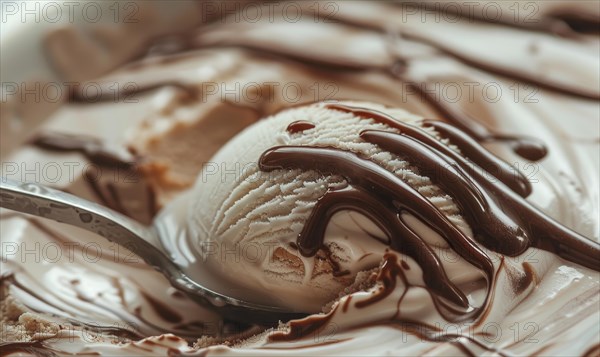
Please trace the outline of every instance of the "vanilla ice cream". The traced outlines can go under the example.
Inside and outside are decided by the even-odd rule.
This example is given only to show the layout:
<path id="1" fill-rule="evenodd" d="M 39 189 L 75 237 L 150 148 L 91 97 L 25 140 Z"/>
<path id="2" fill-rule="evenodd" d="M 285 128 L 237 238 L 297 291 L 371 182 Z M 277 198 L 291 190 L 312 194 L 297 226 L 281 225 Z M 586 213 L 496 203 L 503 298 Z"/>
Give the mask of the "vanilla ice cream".
<path id="1" fill-rule="evenodd" d="M 51 221 L 0 210 L 0 355 L 235 355 L 251 356 L 360 355 L 556 355 L 597 356 L 600 350 L 598 250 L 600 201 L 599 8 L 593 1 L 361 2 L 190 2 L 179 7 L 171 2 L 137 1 L 139 22 L 115 24 L 115 3 L 102 5 L 110 22 L 31 24 L 37 30 L 13 37 L 2 31 L 2 72 L 16 87 L 8 85 L 0 109 L 2 177 L 43 183 L 103 204 L 145 223 L 155 222 L 166 234 L 163 242 L 175 262 L 220 293 L 310 314 L 305 318 L 270 326 L 256 319 L 252 324 L 234 322 L 174 289 L 167 279 L 130 252 L 95 235 Z M 58 101 L 42 92 L 48 83 L 64 90 Z M 6 6 L 7 16 L 20 20 L 19 5 Z M 29 63 L 37 70 L 21 76 L 18 69 Z M 97 153 L 120 159 L 99 163 Z M 52 77 L 43 76 L 41 68 L 55 69 Z M 36 51 L 24 52 L 26 42 Z"/>
<path id="2" fill-rule="evenodd" d="M 249 127 L 223 147 L 204 168 L 193 190 L 164 211 L 163 216 L 179 216 L 179 235 L 163 234 L 163 243 L 186 272 L 212 289 L 237 298 L 267 305 L 275 305 L 296 312 L 317 312 L 354 282 L 357 273 L 374 269 L 390 250 L 400 253 L 403 264 L 420 266 L 409 272 L 401 282 L 418 281 L 432 292 L 463 308 L 482 306 L 475 295 L 483 292 L 466 288 L 471 294 L 466 294 L 457 285 L 470 286 L 487 279 L 487 284 L 496 285 L 494 261 L 521 255 L 532 246 L 548 250 L 593 269 L 600 269 L 595 255 L 600 252 L 596 244 L 550 219 L 522 199 L 531 193 L 531 184 L 520 172 L 516 172 L 478 145 L 475 140 L 452 125 L 424 120 L 405 111 L 370 103 L 341 102 L 333 104 L 319 103 L 286 110 Z M 521 291 L 531 285 L 539 265 L 527 263 L 517 270 L 524 274 L 515 281 Z M 454 252 L 454 259 L 442 259 L 438 250 Z M 474 234 L 464 218 L 465 214 L 478 226 Z M 465 157 L 454 144 L 465 150 Z"/>
<path id="3" fill-rule="evenodd" d="M 286 110 L 249 127 L 223 147 L 209 162 L 201 173 L 193 190 L 175 205 L 187 204 L 186 214 L 187 230 L 180 237 L 183 241 L 173 244 L 175 250 L 184 250 L 176 260 L 191 259 L 188 272 L 199 279 L 207 280 L 200 272 L 208 270 L 217 277 L 218 284 L 210 287 L 242 299 L 285 307 L 293 311 L 306 312 L 317 312 L 351 283 L 358 272 L 377 267 L 389 244 L 387 237 L 376 224 L 358 212 L 348 210 L 337 212 L 328 226 L 325 241 L 327 249 L 312 257 L 303 257 L 293 246 L 317 201 L 331 188 L 345 184 L 342 176 L 323 174 L 317 171 L 289 170 L 261 171 L 258 158 L 269 148 L 281 145 L 310 145 L 339 148 L 364 156 L 405 180 L 438 207 L 447 217 L 469 235 L 470 231 L 450 198 L 427 178 L 416 173 L 409 162 L 361 139 L 361 131 L 371 129 L 398 131 L 387 126 L 330 108 L 322 103 Z M 372 103 L 358 103 L 357 105 L 384 111 L 398 120 L 416 125 L 420 118 L 401 109 L 390 109 Z M 295 131 L 294 125 L 305 120 L 309 126 L 304 131 Z M 432 242 L 441 240 L 434 232 L 427 232 L 427 239 Z M 456 263 L 453 272 L 467 271 L 466 265 Z M 417 231 L 425 229 L 413 219 L 409 219 Z"/>

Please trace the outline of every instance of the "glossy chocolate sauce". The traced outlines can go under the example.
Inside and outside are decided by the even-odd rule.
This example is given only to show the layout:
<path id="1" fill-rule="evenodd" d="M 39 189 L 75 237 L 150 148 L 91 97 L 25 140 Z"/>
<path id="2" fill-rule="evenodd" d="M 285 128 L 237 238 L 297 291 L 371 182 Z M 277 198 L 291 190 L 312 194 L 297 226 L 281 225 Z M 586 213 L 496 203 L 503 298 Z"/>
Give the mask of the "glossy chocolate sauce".
<path id="1" fill-rule="evenodd" d="M 467 308 L 467 298 L 448 279 L 437 256 L 431 247 L 418 236 L 403 220 L 399 213 L 403 211 L 408 212 L 428 223 L 431 228 L 445 238 L 451 246 L 461 253 L 465 259 L 492 276 L 494 267 L 489 259 L 476 243 L 466 236 L 454 225 L 428 200 L 417 191 L 393 174 L 372 161 L 360 158 L 353 153 L 337 149 L 293 146 L 272 148 L 263 154 L 259 163 L 262 170 L 267 171 L 278 169 L 300 168 L 338 174 L 346 177 L 349 185 L 341 189 L 330 189 L 317 203 L 297 240 L 299 251 L 306 256 L 314 256 L 323 245 L 324 234 L 330 219 L 336 212 L 349 209 L 357 211 L 367 216 L 385 232 L 392 248 L 413 258 L 423 267 L 424 279 L 432 290 L 459 305 Z"/>
<path id="2" fill-rule="evenodd" d="M 293 134 L 305 131 L 311 129 L 315 127 L 314 123 L 313 123 L 309 121 L 298 120 L 300 121 L 296 121 L 289 124 L 286 130 L 288 133 Z"/>
<path id="3" fill-rule="evenodd" d="M 452 284 L 445 273 L 439 259 L 423 239 L 404 222 L 402 213 L 410 213 L 443 237 L 460 256 L 484 272 L 490 285 L 494 274 L 494 268 L 488 255 L 472 240 L 447 219 L 442 212 L 416 190 L 393 174 L 374 162 L 348 151 L 327 147 L 297 146 L 278 146 L 265 151 L 259 160 L 260 170 L 293 169 L 315 170 L 327 174 L 343 175 L 348 184 L 342 188 L 331 188 L 318 201 L 296 242 L 299 252 L 305 256 L 313 256 L 323 247 L 325 231 L 331 217 L 340 210 L 352 210 L 364 214 L 380 227 L 387 237 L 391 248 L 415 259 L 422 268 L 424 281 L 432 291 L 463 308 L 469 307 L 464 294 Z M 535 208 L 523 198 L 532 190 L 521 175 L 509 176 L 507 170 L 507 164 L 501 165 L 500 174 L 473 170 L 468 161 L 441 143 L 429 133 L 417 127 L 411 127 L 381 113 L 369 109 L 335 105 L 329 105 L 330 109 L 352 112 L 363 118 L 385 123 L 401 132 L 369 130 L 360 133 L 361 138 L 407 160 L 451 196 L 473 231 L 475 240 L 490 250 L 509 256 L 518 256 L 531 247 L 547 250 L 576 263 L 600 271 L 600 248 L 598 244 L 563 226 Z M 450 124 L 427 120 L 424 125 L 432 127 L 458 147 L 482 169 L 500 160 L 484 150 L 474 139 Z"/>
<path id="4" fill-rule="evenodd" d="M 466 132 L 459 130 L 455 127 L 439 121 L 425 120 L 424 125 L 431 126 L 444 137 L 448 139 L 472 162 L 502 182 L 523 197 L 527 197 L 531 192 L 531 182 L 519 171 L 484 148 Z M 440 151 L 444 154 L 459 162 L 465 170 L 473 171 L 475 167 L 462 156 L 422 130 L 415 127 L 399 121 L 384 113 L 338 104 L 328 104 L 327 108 L 349 113 L 362 118 L 372 120 L 377 123 L 384 124 L 410 136 Z"/>

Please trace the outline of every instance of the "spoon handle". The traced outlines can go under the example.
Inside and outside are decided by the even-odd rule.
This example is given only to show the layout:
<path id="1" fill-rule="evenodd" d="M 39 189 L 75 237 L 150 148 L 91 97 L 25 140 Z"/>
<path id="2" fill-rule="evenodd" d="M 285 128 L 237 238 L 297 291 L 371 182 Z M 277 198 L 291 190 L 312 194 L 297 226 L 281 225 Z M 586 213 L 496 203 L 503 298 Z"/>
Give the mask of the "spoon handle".
<path id="1" fill-rule="evenodd" d="M 20 182 L 0 177 L 0 207 L 53 220 L 81 228 L 98 234 L 112 242 L 124 247 L 140 257 L 153 266 L 162 266 L 166 257 L 162 252 L 158 237 L 154 230 L 109 208 L 73 195 L 38 184 Z"/>

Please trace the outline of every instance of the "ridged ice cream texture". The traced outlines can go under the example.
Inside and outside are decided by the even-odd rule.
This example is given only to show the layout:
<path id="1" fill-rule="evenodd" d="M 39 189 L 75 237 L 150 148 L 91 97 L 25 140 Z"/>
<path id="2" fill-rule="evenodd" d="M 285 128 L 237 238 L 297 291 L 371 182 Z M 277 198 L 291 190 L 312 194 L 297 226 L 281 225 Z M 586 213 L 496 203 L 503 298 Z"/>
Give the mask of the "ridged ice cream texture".
<path id="1" fill-rule="evenodd" d="M 325 102 L 284 110 L 249 127 L 224 146 L 205 166 L 188 198 L 186 242 L 192 249 L 192 253 L 202 257 L 202 270 L 206 267 L 219 281 L 215 288 L 248 300 L 287 307 L 295 311 L 317 312 L 351 283 L 358 272 L 377 267 L 388 245 L 383 243 L 388 238 L 371 220 L 357 212 L 347 210 L 336 213 L 328 224 L 324 241 L 342 270 L 349 270 L 350 274 L 335 277 L 323 254 L 305 258 L 291 246 L 304 226 L 317 202 L 328 190 L 345 184 L 345 179 L 337 175 L 299 169 L 280 169 L 270 172 L 261 171 L 258 164 L 260 156 L 267 150 L 278 145 L 331 147 L 355 153 L 372 161 L 396 175 L 426 197 L 466 234 L 472 234 L 452 199 L 428 178 L 419 174 L 407 160 L 360 139 L 360 131 L 371 129 L 398 132 L 393 128 L 356 115 L 329 108 Z M 421 118 L 402 109 L 362 102 L 347 102 L 343 104 L 381 111 L 400 121 L 419 126 Z M 406 221 L 432 245 L 442 248 L 449 247 L 442 238 L 415 218 L 407 217 Z M 300 132 L 287 132 L 288 125 L 297 121 L 309 121 L 316 127 Z M 439 138 L 432 128 L 422 129 Z"/>

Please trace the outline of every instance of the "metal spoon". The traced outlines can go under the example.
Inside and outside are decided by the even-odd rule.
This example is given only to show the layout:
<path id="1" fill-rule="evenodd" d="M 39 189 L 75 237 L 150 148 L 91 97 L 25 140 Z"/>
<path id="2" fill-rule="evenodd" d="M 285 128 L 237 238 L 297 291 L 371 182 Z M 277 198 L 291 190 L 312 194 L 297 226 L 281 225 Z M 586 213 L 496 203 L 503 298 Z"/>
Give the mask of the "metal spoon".
<path id="1" fill-rule="evenodd" d="M 39 184 L 18 182 L 4 178 L 0 178 L 0 207 L 53 220 L 78 227 L 98 234 L 110 241 L 129 249 L 165 276 L 170 282 L 172 286 L 185 293 L 197 302 L 217 310 L 222 315 L 233 320 L 263 324 L 302 317 L 306 314 L 293 313 L 278 307 L 257 304 L 223 295 L 204 286 L 201 282 L 193 280 L 187 275 L 170 259 L 168 254 L 162 246 L 158 231 L 155 226 L 146 226 L 109 208 L 64 192 L 49 188 Z"/>

